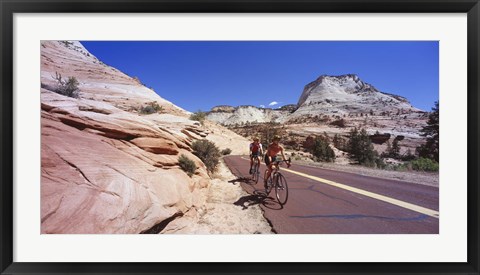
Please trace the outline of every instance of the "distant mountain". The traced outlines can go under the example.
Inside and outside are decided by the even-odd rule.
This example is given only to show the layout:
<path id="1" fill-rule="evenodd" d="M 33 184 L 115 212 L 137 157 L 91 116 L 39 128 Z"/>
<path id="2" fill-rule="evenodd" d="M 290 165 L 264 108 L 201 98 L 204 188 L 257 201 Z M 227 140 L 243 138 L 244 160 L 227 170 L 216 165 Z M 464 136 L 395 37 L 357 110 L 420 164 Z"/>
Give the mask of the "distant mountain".
<path id="1" fill-rule="evenodd" d="M 297 104 L 298 108 L 292 116 L 296 118 L 304 116 L 323 114 L 335 114 L 344 115 L 375 112 L 375 113 L 390 112 L 400 112 L 404 113 L 423 112 L 423 111 L 412 106 L 406 98 L 397 95 L 381 92 L 372 85 L 364 82 L 356 74 L 346 74 L 348 75 L 334 76 L 322 75 L 314 81 L 306 85 L 301 95 Z"/>
<path id="2" fill-rule="evenodd" d="M 423 111 L 412 106 L 408 100 L 404 97 L 379 91 L 372 85 L 364 82 L 356 74 L 346 74 L 348 75 L 334 76 L 322 75 L 314 81 L 306 85 L 299 99 L 297 104 L 286 105 L 278 109 L 261 108 L 253 106 L 242 106 L 234 107 L 225 105 L 214 107 L 207 115 L 208 119 L 224 125 L 232 125 L 246 123 L 278 122 L 279 123 L 298 122 L 304 120 L 325 115 L 344 116 L 354 116 L 362 114 L 371 114 L 385 116 L 396 114 L 425 113 Z"/>
<path id="3" fill-rule="evenodd" d="M 280 123 L 284 122 L 296 107 L 295 105 L 287 105 L 282 107 L 278 109 L 262 108 L 257 107 L 248 105 L 235 107 L 223 105 L 214 107 L 211 111 L 207 113 L 207 119 L 224 125 L 230 125 L 250 123 L 281 122 Z"/>

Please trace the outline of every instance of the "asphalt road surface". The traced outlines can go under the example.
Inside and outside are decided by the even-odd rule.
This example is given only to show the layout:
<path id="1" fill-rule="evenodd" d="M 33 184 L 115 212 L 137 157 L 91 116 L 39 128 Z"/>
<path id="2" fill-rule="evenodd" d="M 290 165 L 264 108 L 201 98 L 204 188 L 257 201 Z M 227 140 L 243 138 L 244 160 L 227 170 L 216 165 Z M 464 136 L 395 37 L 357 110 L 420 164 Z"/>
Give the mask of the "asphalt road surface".
<path id="1" fill-rule="evenodd" d="M 266 198 L 263 185 L 263 174 L 266 168 L 263 162 L 260 168 L 260 178 L 257 184 L 250 180 L 248 156 L 227 156 L 225 162 L 232 172 L 238 178 L 230 182 L 240 184 L 250 195 L 239 198 L 234 204 L 247 208 L 253 205 L 259 205 L 265 211 L 264 215 L 270 222 L 276 233 L 293 234 L 439 234 L 439 191 L 437 187 L 428 186 L 405 182 L 371 177 L 356 174 L 298 165 L 293 160 L 291 167 L 287 169 L 286 165 L 281 166 L 281 172 L 287 180 L 289 189 L 289 197 L 287 202 L 283 207 L 276 201 L 274 189 Z"/>

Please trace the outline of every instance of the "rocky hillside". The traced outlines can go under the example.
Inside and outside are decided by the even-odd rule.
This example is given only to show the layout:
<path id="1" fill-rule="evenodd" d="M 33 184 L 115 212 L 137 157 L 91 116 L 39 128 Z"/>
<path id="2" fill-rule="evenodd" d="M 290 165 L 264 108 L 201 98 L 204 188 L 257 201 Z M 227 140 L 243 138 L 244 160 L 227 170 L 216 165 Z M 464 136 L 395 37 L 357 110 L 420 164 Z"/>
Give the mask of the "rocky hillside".
<path id="1" fill-rule="evenodd" d="M 378 113 L 376 114 L 391 112 L 395 113 L 399 111 L 403 113 L 421 112 L 422 111 L 412 106 L 406 98 L 396 95 L 381 92 L 371 85 L 362 81 L 357 75 L 349 74 L 350 75 L 332 76 L 323 75 L 314 81 L 306 85 L 297 103 L 298 109 L 292 114 L 291 118 L 297 118 L 303 116 L 314 116 L 319 114 L 334 114 L 342 115 Z"/>
<path id="2" fill-rule="evenodd" d="M 245 153 L 249 141 L 224 128 L 208 121 L 205 125 L 188 119 L 190 114 L 159 96 L 155 92 L 141 84 L 139 80 L 103 63 L 85 49 L 78 41 L 42 41 L 41 49 L 41 233 L 157 233 L 170 221 L 181 216 L 195 216 L 197 211 L 205 202 L 206 190 L 210 183 L 210 178 L 203 163 L 192 153 L 191 145 L 194 140 L 205 138 L 216 143 L 222 149 L 229 147 L 236 154 Z M 70 97 L 57 93 L 60 74 L 63 80 L 73 77 L 78 80 L 79 93 L 77 97 Z M 191 178 L 180 168 L 178 159 L 180 155 L 185 155 L 196 163 L 198 168 Z"/>
<path id="3" fill-rule="evenodd" d="M 216 106 L 207 114 L 207 118 L 212 121 L 225 125 L 230 125 L 250 123 L 263 123 L 267 122 L 288 123 L 292 123 L 310 120 L 325 116 L 353 117 L 362 114 L 387 116 L 401 114 L 409 114 L 414 113 L 423 115 L 425 112 L 412 106 L 406 98 L 397 95 L 385 93 L 378 90 L 373 86 L 362 81 L 357 75 L 349 74 L 350 75 L 332 76 L 323 75 L 314 81 L 306 85 L 301 95 L 297 104 L 286 105 L 278 109 L 260 108 L 252 106 L 242 106 L 234 107 L 226 105 Z"/>
<path id="4" fill-rule="evenodd" d="M 278 109 L 267 109 L 250 106 L 217 106 L 208 113 L 207 118 L 213 121 L 229 127 L 236 132 L 244 136 L 250 136 L 254 133 L 265 132 L 266 128 L 279 127 L 278 132 L 290 136 L 288 141 L 292 144 L 302 144 L 307 137 L 326 134 L 332 137 L 337 134 L 346 138 L 350 130 L 354 127 L 366 129 L 369 134 L 373 135 L 378 132 L 388 136 L 391 143 L 395 137 L 401 137 L 402 154 L 409 150 L 414 152 L 416 147 L 424 142 L 424 137 L 420 136 L 420 129 L 427 124 L 428 113 L 412 106 L 406 98 L 380 91 L 370 84 L 364 82 L 357 75 L 349 74 L 338 76 L 331 76 L 323 75 L 314 81 L 306 85 L 299 98 L 298 103 L 284 106 Z M 379 152 L 385 150 L 385 141 L 375 145 Z"/>
<path id="5" fill-rule="evenodd" d="M 277 122 L 282 123 L 286 120 L 291 111 L 286 108 L 282 109 L 259 108 L 254 106 L 240 106 L 236 107 L 228 106 L 215 106 L 207 115 L 207 119 L 224 125 L 231 125 L 251 123 L 256 123 Z"/>

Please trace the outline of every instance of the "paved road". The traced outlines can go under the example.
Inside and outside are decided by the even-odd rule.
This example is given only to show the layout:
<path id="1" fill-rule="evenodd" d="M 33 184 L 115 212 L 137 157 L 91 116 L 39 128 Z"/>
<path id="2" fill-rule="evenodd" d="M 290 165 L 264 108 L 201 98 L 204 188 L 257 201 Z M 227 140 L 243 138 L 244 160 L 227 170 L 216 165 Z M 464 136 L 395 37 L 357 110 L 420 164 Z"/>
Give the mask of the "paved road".
<path id="1" fill-rule="evenodd" d="M 271 192 L 269 197 L 265 198 L 263 187 L 263 173 L 265 169 L 265 165 L 260 166 L 261 174 L 259 182 L 255 184 L 248 180 L 249 161 L 247 157 L 235 156 L 229 156 L 225 158 L 226 164 L 238 178 L 231 182 L 238 182 L 250 195 L 241 198 L 235 203 L 245 208 L 258 204 L 265 212 L 265 217 L 270 221 L 276 233 L 297 234 L 327 233 L 332 234 L 439 234 L 439 212 L 438 188 L 399 181 L 382 179 L 349 173 L 298 165 L 293 161 L 291 167 L 282 166 L 281 170 L 288 182 L 289 188 L 289 198 L 285 206 L 280 206 L 275 199 L 275 191 Z"/>

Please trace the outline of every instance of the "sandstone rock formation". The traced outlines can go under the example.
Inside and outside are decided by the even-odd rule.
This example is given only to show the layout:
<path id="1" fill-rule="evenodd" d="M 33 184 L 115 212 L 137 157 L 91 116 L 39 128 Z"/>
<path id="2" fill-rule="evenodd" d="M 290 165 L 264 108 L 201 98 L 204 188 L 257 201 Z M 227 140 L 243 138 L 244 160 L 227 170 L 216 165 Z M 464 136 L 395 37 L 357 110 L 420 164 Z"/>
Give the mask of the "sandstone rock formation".
<path id="1" fill-rule="evenodd" d="M 277 109 L 264 108 L 260 108 L 253 106 L 240 106 L 236 107 L 226 106 L 215 106 L 211 111 L 207 113 L 207 119 L 218 123 L 224 125 L 230 125 L 250 123 L 257 123 L 276 122 L 281 123 L 285 121 L 285 120 L 291 112 L 291 108 Z"/>
<path id="2" fill-rule="evenodd" d="M 369 134 L 373 135 L 377 132 L 388 132 L 394 137 L 403 137 L 402 146 L 402 151 L 410 150 L 415 152 L 415 148 L 424 142 L 424 137 L 420 136 L 420 131 L 426 124 L 428 113 L 412 106 L 405 97 L 379 91 L 373 86 L 361 80 L 357 75 L 349 74 L 348 75 L 334 76 L 323 75 L 306 85 L 300 96 L 297 104 L 286 105 L 277 109 L 268 109 L 251 106 L 242 106 L 234 107 L 225 105 L 214 107 L 207 115 L 208 119 L 229 127 L 239 133 L 251 132 L 250 125 L 258 125 L 266 123 L 280 123 L 289 135 L 295 139 L 302 140 L 311 135 L 321 135 L 325 133 L 331 137 L 337 134 L 345 136 L 353 128 L 365 128 Z M 373 137 L 374 141 L 381 145 L 385 142 L 384 138 Z M 380 152 L 385 149 L 384 146 L 376 146 Z"/>
<path id="3" fill-rule="evenodd" d="M 378 144 L 383 144 L 389 140 L 391 136 L 389 133 L 381 134 L 376 134 L 378 133 L 371 135 L 370 134 L 370 139 L 373 143 Z"/>
<path id="4" fill-rule="evenodd" d="M 317 114 L 320 110 L 322 114 L 347 114 L 354 113 L 384 112 L 389 111 L 394 112 L 401 110 L 406 113 L 421 111 L 410 104 L 406 98 L 391 94 L 381 92 L 371 85 L 362 81 L 357 75 L 351 74 L 346 75 L 332 76 L 322 75 L 314 81 L 306 85 L 301 95 L 297 104 L 298 108 L 292 117 L 297 117 L 302 115 Z"/>
<path id="5" fill-rule="evenodd" d="M 387 116 L 394 115 L 409 115 L 413 113 L 417 116 L 422 116 L 425 112 L 412 106 L 406 98 L 400 96 L 379 91 L 373 86 L 364 82 L 356 75 L 352 74 L 347 75 L 333 76 L 323 75 L 306 85 L 300 96 L 297 104 L 291 104 L 283 106 L 277 109 L 268 109 L 251 106 L 241 106 L 235 107 L 224 105 L 214 107 L 208 114 L 208 119 L 224 125 L 230 125 L 240 123 L 254 123 L 275 122 L 282 123 L 287 122 L 294 123 L 296 122 L 324 116 L 339 116 L 348 115 L 348 116 L 364 114 Z"/>
<path id="6" fill-rule="evenodd" d="M 170 220 L 185 215 L 190 215 L 205 204 L 205 194 L 210 178 L 203 163 L 193 154 L 190 146 L 194 140 L 205 138 L 215 142 L 220 149 L 229 148 L 235 153 L 246 153 L 249 141 L 220 126 L 208 122 L 203 126 L 189 119 L 189 113 L 157 95 L 154 91 L 143 86 L 138 79 L 129 76 L 103 63 L 85 49 L 78 41 L 42 41 L 41 48 L 41 233 L 158 233 Z M 79 98 L 72 98 L 54 92 L 56 83 L 54 76 L 58 73 L 65 77 L 74 77 L 79 81 Z M 182 154 L 193 160 L 198 168 L 191 178 L 179 166 L 178 159 Z M 143 114 L 139 110 L 153 102 L 162 108 L 159 113 Z"/>

